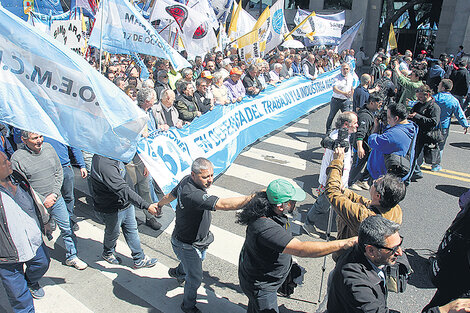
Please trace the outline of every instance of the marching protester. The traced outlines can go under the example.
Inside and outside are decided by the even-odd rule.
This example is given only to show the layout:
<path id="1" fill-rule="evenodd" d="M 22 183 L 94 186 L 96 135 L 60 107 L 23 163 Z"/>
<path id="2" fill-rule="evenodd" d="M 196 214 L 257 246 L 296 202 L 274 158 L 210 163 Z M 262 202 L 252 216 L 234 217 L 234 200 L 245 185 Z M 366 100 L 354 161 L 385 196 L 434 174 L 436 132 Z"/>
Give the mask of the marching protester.
<path id="1" fill-rule="evenodd" d="M 353 85 L 353 78 L 350 72 L 350 65 L 347 63 L 343 63 L 341 66 L 341 74 L 338 75 L 334 84 L 333 85 L 333 94 L 330 103 L 330 111 L 326 123 L 326 133 L 329 133 L 331 130 L 331 126 L 334 118 L 338 111 L 344 112 L 352 110 L 352 99 L 354 90 Z"/>
<path id="2" fill-rule="evenodd" d="M 185 281 L 183 301 L 180 308 L 187 313 L 196 313 L 201 311 L 196 307 L 197 290 L 203 279 L 202 262 L 205 258 L 207 249 L 214 239 L 214 235 L 209 231 L 211 220 L 211 211 L 222 210 L 222 211 L 237 210 L 244 206 L 252 199 L 254 195 L 229 198 L 221 198 L 207 194 L 207 189 L 212 185 L 214 172 L 212 163 L 204 158 L 198 158 L 191 164 L 191 174 L 184 177 L 172 191 L 164 196 L 157 204 L 157 208 L 148 208 L 152 214 L 157 214 L 163 206 L 177 199 L 175 226 L 171 239 L 173 250 L 181 263 L 175 268 L 170 268 L 169 275 L 181 282 Z"/>
<path id="3" fill-rule="evenodd" d="M 54 149 L 49 143 L 45 143 L 42 135 L 23 130 L 21 133 L 21 139 L 25 146 L 14 152 L 11 159 L 13 169 L 22 174 L 29 182 L 58 226 L 61 231 L 61 235 L 64 241 L 66 253 L 65 265 L 81 270 L 87 269 L 88 265 L 77 256 L 77 239 L 70 223 L 70 215 L 63 197 L 61 193 L 61 189 L 63 184 L 63 170 L 58 156 Z"/>
<path id="4" fill-rule="evenodd" d="M 239 102 L 245 97 L 246 91 L 241 79 L 241 74 L 242 76 L 243 72 L 239 67 L 233 67 L 231 71 L 230 72 L 230 77 L 225 80 L 224 84 L 228 90 L 228 94 L 231 101 L 234 102 Z"/>
<path id="5" fill-rule="evenodd" d="M 159 129 L 165 131 L 169 130 L 170 127 L 182 128 L 184 122 L 179 118 L 179 114 L 177 110 L 174 105 L 175 99 L 175 93 L 171 89 L 167 89 L 162 92 L 160 101 L 152 108 L 154 114 L 156 118 L 157 124 Z"/>
<path id="6" fill-rule="evenodd" d="M 245 241 L 240 255 L 238 272 L 241 288 L 249 300 L 247 312 L 251 313 L 260 312 L 279 312 L 277 301 L 277 292 L 289 273 L 292 265 L 292 255 L 302 257 L 319 257 L 339 251 L 348 249 L 356 243 L 356 238 L 326 242 L 315 242 L 307 241 L 303 242 L 292 236 L 288 224 L 288 219 L 285 214 L 293 212 L 297 202 L 305 200 L 305 192 L 282 178 L 271 182 L 265 191 L 256 193 L 237 215 L 237 222 L 243 225 L 247 225 Z"/>
<path id="7" fill-rule="evenodd" d="M 436 143 L 438 142 L 430 142 L 429 133 L 434 129 L 439 129 L 440 113 L 440 107 L 435 102 L 433 97 L 431 88 L 427 85 L 423 85 L 416 90 L 417 101 L 412 108 L 407 118 L 418 126 L 418 130 L 415 147 L 415 156 L 413 159 L 412 168 L 412 176 L 408 179 L 421 179 L 423 175 L 420 169 L 423 161 L 422 153 L 425 144 Z"/>
<path id="8" fill-rule="evenodd" d="M 9 303 L 15 312 L 34 312 L 33 298 L 40 299 L 45 296 L 45 292 L 38 282 L 48 270 L 50 261 L 49 255 L 41 234 L 50 235 L 50 227 L 49 222 L 51 217 L 47 210 L 35 195 L 27 179 L 20 173 L 12 169 L 12 164 L 4 153 L 0 151 L 0 203 L 1 207 L 0 214 L 0 227 L 1 231 L 0 240 L 0 278 L 4 286 Z"/>
<path id="9" fill-rule="evenodd" d="M 449 130 L 452 116 L 456 117 L 459 123 L 464 129 L 464 133 L 466 134 L 468 130 L 469 126 L 468 122 L 458 100 L 449 92 L 452 90 L 453 84 L 450 79 L 442 79 L 438 86 L 438 93 L 433 96 L 436 104 L 440 107 L 440 120 L 439 124 L 442 132 L 443 138 L 439 145 L 440 154 L 439 159 L 436 163 L 432 165 L 432 171 L 440 171 L 442 168 L 440 164 L 442 160 L 442 156 L 443 150 L 449 134 Z"/>
<path id="10" fill-rule="evenodd" d="M 131 187 L 130 177 L 126 173 L 125 167 L 123 162 L 115 160 L 95 154 L 92 163 L 91 180 L 92 194 L 94 207 L 105 224 L 102 258 L 110 264 L 120 264 L 121 260 L 116 254 L 115 250 L 120 231 L 122 229 L 124 237 L 132 255 L 133 261 L 133 268 L 138 269 L 148 267 L 152 267 L 157 263 L 157 259 L 148 257 L 142 250 L 135 217 L 135 210 L 134 205 L 139 208 L 151 212 L 156 208 L 156 203 L 150 204 L 139 196 Z"/>
<path id="11" fill-rule="evenodd" d="M 175 106 L 179 114 L 179 118 L 185 122 L 192 122 L 193 119 L 202 115 L 201 111 L 198 107 L 195 101 L 194 96 L 194 88 L 192 83 L 185 82 L 181 82 L 179 86 L 179 94 L 176 98 Z"/>

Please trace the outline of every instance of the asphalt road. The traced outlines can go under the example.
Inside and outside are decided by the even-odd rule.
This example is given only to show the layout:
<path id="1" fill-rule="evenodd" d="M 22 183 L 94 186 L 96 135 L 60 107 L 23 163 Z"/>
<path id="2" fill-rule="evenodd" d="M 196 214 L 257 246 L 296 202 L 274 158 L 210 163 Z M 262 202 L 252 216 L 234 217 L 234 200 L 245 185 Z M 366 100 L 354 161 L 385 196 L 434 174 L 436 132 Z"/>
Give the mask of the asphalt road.
<path id="1" fill-rule="evenodd" d="M 159 263 L 155 268 L 142 270 L 130 270 L 129 252 L 122 238 L 117 248 L 125 263 L 121 266 L 111 266 L 100 260 L 103 226 L 95 219 L 85 183 L 77 177 L 77 215 L 81 218 L 79 236 L 79 255 L 91 266 L 82 273 L 62 265 L 64 257 L 63 242 L 59 240 L 50 242 L 52 262 L 49 271 L 41 282 L 46 291 L 46 298 L 35 302 L 37 312 L 171 312 L 179 312 L 182 290 L 165 272 L 178 264 L 169 242 L 172 226 L 165 231 L 156 232 L 143 225 L 138 226 L 145 253 L 159 258 Z M 444 153 L 442 165 L 444 170 L 438 173 L 424 172 L 424 178 L 408 186 L 406 199 L 401 203 L 404 215 L 401 233 L 404 237 L 403 244 L 414 271 L 405 294 L 389 294 L 389 307 L 402 312 L 417 312 L 429 302 L 435 290 L 427 277 L 427 259 L 437 247 L 444 232 L 458 212 L 458 197 L 469 187 L 470 173 L 465 161 L 470 153 L 469 135 L 464 135 L 460 126 L 453 124 Z M 272 179 L 280 177 L 295 180 L 307 193 L 307 199 L 298 205 L 298 211 L 291 223 L 292 230 L 300 240 L 312 240 L 299 226 L 316 197 L 315 193 L 323 150 L 319 144 L 323 132 L 328 111 L 327 107 L 309 114 L 269 135 L 254 144 L 236 159 L 235 163 L 217 179 L 211 192 L 223 196 L 251 193 L 264 188 Z M 245 227 L 235 223 L 235 212 L 214 212 L 212 227 L 216 240 L 209 250 L 204 265 L 204 281 L 199 293 L 200 302 L 199 306 L 203 312 L 245 312 L 247 300 L 238 286 L 237 264 L 239 248 L 243 242 Z M 315 312 L 319 296 L 323 259 L 297 259 L 298 263 L 306 269 L 304 284 L 297 287 L 291 298 L 279 298 L 280 312 Z M 11 312 L 3 288 L 0 287 L 0 312 Z M 166 227 L 173 217 L 171 209 L 166 208 L 162 222 Z M 329 256 L 326 260 L 326 274 L 333 268 L 334 263 Z M 142 220 L 142 213 L 138 211 L 138 218 Z M 368 192 L 360 192 L 367 197 Z M 326 227 L 326 217 L 322 227 Z M 323 286 L 323 295 L 327 287 Z"/>

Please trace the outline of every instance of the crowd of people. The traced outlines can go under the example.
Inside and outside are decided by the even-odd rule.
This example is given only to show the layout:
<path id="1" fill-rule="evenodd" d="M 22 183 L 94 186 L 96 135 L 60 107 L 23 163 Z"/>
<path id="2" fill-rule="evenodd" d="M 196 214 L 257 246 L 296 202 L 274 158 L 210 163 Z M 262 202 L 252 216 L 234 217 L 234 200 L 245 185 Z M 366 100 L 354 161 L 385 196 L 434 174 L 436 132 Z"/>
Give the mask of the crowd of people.
<path id="1" fill-rule="evenodd" d="M 240 287 L 248 298 L 248 312 L 278 312 L 277 292 L 291 270 L 293 255 L 301 257 L 319 257 L 332 254 L 337 264 L 328 281 L 327 312 L 388 312 L 385 266 L 392 266 L 403 254 L 399 230 L 404 221 L 399 203 L 405 198 L 407 185 L 423 177 L 420 167 L 425 158 L 435 172 L 441 170 L 441 157 L 449 131 L 451 117 L 455 116 L 466 132 L 469 126 L 465 114 L 470 100 L 469 91 L 470 77 L 464 52 L 457 56 L 442 54 L 437 60 L 423 51 L 415 58 L 408 49 L 404 55 L 387 55 L 382 48 L 371 58 L 370 67 L 366 65 L 368 58 L 361 47 L 357 56 L 352 48 L 338 54 L 333 49 L 317 48 L 312 50 L 283 49 L 272 52 L 251 64 L 239 60 L 235 49 L 210 53 L 191 62 L 192 67 L 176 71 L 167 60 L 148 56 L 144 59 L 145 69 L 141 69 L 124 55 L 108 55 L 102 60 L 90 62 L 137 104 L 150 117 L 141 135 L 146 137 L 155 131 L 167 131 L 172 127 L 181 128 L 220 105 L 233 105 L 257 95 L 269 85 L 275 85 L 296 75 L 314 80 L 320 75 L 340 67 L 340 74 L 335 78 L 323 145 L 325 149 L 319 176 L 318 197 L 307 215 L 303 228 L 312 237 L 319 238 L 322 231 L 314 225 L 323 213 L 336 214 L 337 238 L 333 241 L 300 241 L 289 232 L 286 213 L 291 213 L 299 201 L 305 200 L 305 192 L 282 179 L 271 182 L 265 190 L 246 196 L 225 199 L 208 195 L 207 190 L 213 183 L 213 166 L 209 160 L 200 157 L 193 162 L 190 175 L 184 177 L 169 194 L 157 196 L 161 192 L 137 154 L 129 164 L 67 146 L 39 134 L 2 125 L 0 155 L 0 277 L 15 312 L 34 312 L 33 300 L 46 296 L 38 281 L 48 270 L 50 259 L 41 234 L 50 238 L 53 230 L 58 226 L 65 244 L 65 265 L 84 271 L 88 266 L 78 255 L 75 232 L 79 227 L 74 212 L 74 172 L 71 165 L 73 160 L 79 165 L 81 177 L 87 180 L 96 213 L 105 226 L 102 258 L 113 265 L 123 262 L 114 252 L 121 229 L 131 252 L 135 269 L 155 266 L 157 259 L 144 253 L 141 246 L 135 214 L 136 208 L 145 211 L 145 224 L 156 230 L 162 227 L 158 220 L 165 205 L 177 199 L 175 225 L 170 244 L 181 263 L 168 274 L 184 286 L 182 312 L 200 312 L 196 306 L 197 292 L 203 277 L 202 264 L 208 247 L 215 238 L 210 231 L 211 211 L 238 210 L 237 222 L 248 227 L 239 263 Z M 470 300 L 459 299 L 466 293 L 459 292 L 433 302 L 422 312 L 470 312 Z M 351 64 L 355 62 L 360 84 L 355 88 Z M 370 199 L 358 195 L 352 190 L 369 190 Z M 145 71 L 150 76 L 146 79 L 140 78 Z"/>

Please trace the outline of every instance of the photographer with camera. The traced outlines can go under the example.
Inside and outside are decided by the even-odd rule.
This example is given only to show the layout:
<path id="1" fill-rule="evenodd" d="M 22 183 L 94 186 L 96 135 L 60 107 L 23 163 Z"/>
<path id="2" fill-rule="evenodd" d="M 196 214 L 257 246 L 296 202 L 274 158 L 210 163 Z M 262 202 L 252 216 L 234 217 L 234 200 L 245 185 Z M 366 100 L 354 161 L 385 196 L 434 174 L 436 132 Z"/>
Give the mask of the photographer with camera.
<path id="1" fill-rule="evenodd" d="M 372 179 L 376 179 L 388 172 L 385 161 L 386 155 L 392 154 L 404 157 L 409 156 L 410 164 L 415 156 L 414 147 L 418 131 L 418 127 L 414 123 L 407 120 L 408 112 L 404 104 L 398 103 L 391 103 L 387 108 L 387 121 L 388 125 L 382 133 L 380 133 L 381 123 L 377 117 L 374 121 L 374 126 L 371 134 L 368 139 L 368 144 L 371 150 L 368 160 L 367 169 Z M 410 176 L 410 171 L 401 179 L 405 180 Z"/>
<path id="2" fill-rule="evenodd" d="M 355 140 L 354 144 L 356 148 L 353 158 L 353 163 L 349 177 L 349 185 L 351 190 L 369 190 L 369 186 L 367 182 L 370 176 L 368 172 L 365 168 L 370 153 L 370 149 L 367 143 L 368 138 L 372 132 L 374 124 L 375 116 L 382 106 L 382 100 L 377 93 L 370 94 L 370 96 L 368 101 L 364 107 L 359 110 L 358 115 L 358 129 L 355 135 Z"/>
<path id="3" fill-rule="evenodd" d="M 325 149 L 322 159 L 319 180 L 319 186 L 317 189 L 318 196 L 316 201 L 309 210 L 303 228 L 307 233 L 313 237 L 319 237 L 317 228 L 314 226 L 319 214 L 320 215 L 328 212 L 330 204 L 324 193 L 327 177 L 326 170 L 333 158 L 333 152 L 335 148 L 340 147 L 345 148 L 345 164 L 342 177 L 342 183 L 344 187 L 348 186 L 349 173 L 351 166 L 352 153 L 350 147 L 350 135 L 356 132 L 358 127 L 358 118 L 356 113 L 352 112 L 344 112 L 339 115 L 335 125 L 336 129 L 331 132 L 328 136 L 323 139 L 321 144 Z"/>

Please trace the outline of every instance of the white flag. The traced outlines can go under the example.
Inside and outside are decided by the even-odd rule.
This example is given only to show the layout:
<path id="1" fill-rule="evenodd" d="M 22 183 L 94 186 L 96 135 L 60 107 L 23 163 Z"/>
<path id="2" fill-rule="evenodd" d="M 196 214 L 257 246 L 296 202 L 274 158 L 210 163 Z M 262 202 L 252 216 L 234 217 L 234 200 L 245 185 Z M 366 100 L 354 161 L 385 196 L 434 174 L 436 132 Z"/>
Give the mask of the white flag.
<path id="1" fill-rule="evenodd" d="M 265 52 L 267 53 L 281 44 L 283 40 L 285 35 L 289 32 L 286 23 L 284 16 L 284 0 L 279 0 L 270 8 L 271 18 L 270 28 L 266 42 L 266 47 Z"/>
<path id="2" fill-rule="evenodd" d="M 177 25 L 186 50 L 189 54 L 198 56 L 207 53 L 212 48 L 217 46 L 217 39 L 214 31 L 206 14 L 202 14 L 198 11 L 188 6 L 172 0 L 158 0 L 153 8 L 150 21 L 167 19 L 174 20 Z"/>

